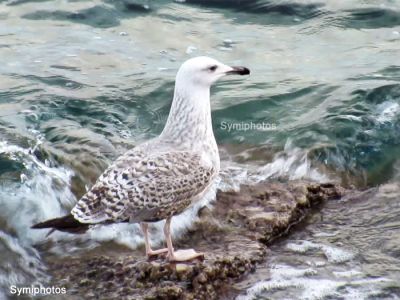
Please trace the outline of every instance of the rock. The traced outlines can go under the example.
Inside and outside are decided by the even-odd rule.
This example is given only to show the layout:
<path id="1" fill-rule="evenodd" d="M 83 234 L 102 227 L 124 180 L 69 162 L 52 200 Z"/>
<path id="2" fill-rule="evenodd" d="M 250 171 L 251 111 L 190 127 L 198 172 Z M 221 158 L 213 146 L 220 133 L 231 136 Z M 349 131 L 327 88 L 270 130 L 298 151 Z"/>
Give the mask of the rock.
<path id="1" fill-rule="evenodd" d="M 213 209 L 204 208 L 199 211 L 199 220 L 194 225 L 189 234 L 175 241 L 175 248 L 194 248 L 206 254 L 204 261 L 174 264 L 168 262 L 162 257 L 150 262 L 143 256 L 139 258 L 131 256 L 124 252 L 111 256 L 98 256 L 91 254 L 84 257 L 75 257 L 64 262 L 54 261 L 47 262 L 55 283 L 67 282 L 67 289 L 86 299 L 217 299 L 225 298 L 230 299 L 235 298 L 236 291 L 231 287 L 233 282 L 238 282 L 249 272 L 255 271 L 259 263 L 263 262 L 268 251 L 267 245 L 276 238 L 288 232 L 292 225 L 299 222 L 306 216 L 310 209 L 325 200 L 339 198 L 344 194 L 345 190 L 333 184 L 322 184 L 300 181 L 286 183 L 266 181 L 253 186 L 242 186 L 239 192 L 218 192 Z"/>

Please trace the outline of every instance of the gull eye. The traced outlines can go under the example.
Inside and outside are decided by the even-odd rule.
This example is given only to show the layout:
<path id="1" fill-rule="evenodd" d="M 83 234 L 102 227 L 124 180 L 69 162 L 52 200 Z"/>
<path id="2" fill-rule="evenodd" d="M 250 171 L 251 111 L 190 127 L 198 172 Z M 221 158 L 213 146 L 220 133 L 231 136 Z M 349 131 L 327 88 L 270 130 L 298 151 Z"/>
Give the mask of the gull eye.
<path id="1" fill-rule="evenodd" d="M 217 65 L 212 65 L 214 66 L 209 67 L 209 69 L 212 73 L 213 72 L 217 69 Z"/>

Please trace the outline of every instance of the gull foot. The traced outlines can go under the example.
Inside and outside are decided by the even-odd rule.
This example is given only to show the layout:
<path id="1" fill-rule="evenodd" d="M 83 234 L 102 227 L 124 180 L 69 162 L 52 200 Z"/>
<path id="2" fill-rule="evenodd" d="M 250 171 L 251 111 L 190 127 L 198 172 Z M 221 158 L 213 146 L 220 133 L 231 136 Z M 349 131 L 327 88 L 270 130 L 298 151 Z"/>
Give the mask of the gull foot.
<path id="1" fill-rule="evenodd" d="M 168 253 L 168 260 L 172 262 L 181 262 L 188 261 L 199 258 L 200 259 L 204 259 L 204 253 L 199 253 L 197 252 L 193 249 L 184 249 L 186 250 L 181 250 L 175 251 L 171 253 Z"/>
<path id="2" fill-rule="evenodd" d="M 168 248 L 163 248 L 161 249 L 155 250 L 151 250 L 151 249 L 147 251 L 146 252 L 147 258 L 150 259 L 154 257 L 154 256 L 158 256 L 159 254 L 163 254 L 168 252 Z"/>

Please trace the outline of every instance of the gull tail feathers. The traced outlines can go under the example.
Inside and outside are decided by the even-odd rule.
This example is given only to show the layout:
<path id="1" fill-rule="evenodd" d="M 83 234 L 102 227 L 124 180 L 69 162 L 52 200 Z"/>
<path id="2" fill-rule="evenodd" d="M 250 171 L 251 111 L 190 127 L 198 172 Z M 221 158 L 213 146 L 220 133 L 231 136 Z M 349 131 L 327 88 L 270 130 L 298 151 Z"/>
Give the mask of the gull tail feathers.
<path id="1" fill-rule="evenodd" d="M 35 229 L 44 229 L 49 228 L 52 230 L 46 235 L 48 236 L 54 232 L 56 230 L 71 233 L 78 234 L 82 234 L 86 232 L 89 228 L 89 224 L 82 223 L 75 219 L 72 214 L 70 214 L 65 216 L 48 220 L 34 225 L 30 228 Z"/>

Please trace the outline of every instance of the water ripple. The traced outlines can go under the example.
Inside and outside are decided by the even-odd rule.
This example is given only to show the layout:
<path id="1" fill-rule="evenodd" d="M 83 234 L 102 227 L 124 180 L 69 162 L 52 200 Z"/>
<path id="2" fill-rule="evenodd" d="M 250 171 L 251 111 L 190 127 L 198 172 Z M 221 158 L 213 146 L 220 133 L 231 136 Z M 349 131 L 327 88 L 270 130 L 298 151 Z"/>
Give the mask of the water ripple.
<path id="1" fill-rule="evenodd" d="M 360 9 L 346 10 L 347 15 L 342 21 L 344 27 L 349 28 L 355 28 L 359 29 L 363 28 L 368 29 L 374 28 L 393 27 L 400 25 L 400 11 L 390 9 L 386 8 L 358 8 Z"/>

